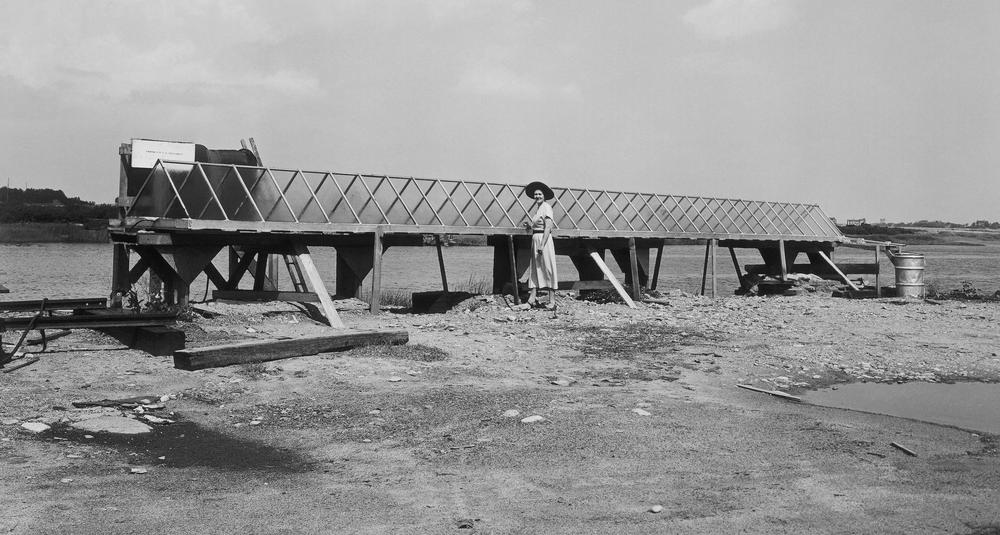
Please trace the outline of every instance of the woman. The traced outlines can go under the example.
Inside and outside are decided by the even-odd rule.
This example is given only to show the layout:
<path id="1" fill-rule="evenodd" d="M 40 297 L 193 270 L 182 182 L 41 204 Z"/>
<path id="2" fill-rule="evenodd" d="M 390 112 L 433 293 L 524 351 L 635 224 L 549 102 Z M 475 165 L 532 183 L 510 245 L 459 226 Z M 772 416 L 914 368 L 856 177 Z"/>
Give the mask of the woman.
<path id="1" fill-rule="evenodd" d="M 558 287 L 554 246 L 551 234 L 554 227 L 552 207 L 546 201 L 554 198 L 554 193 L 548 186 L 541 182 L 535 181 L 525 186 L 525 194 L 534 200 L 535 213 L 532 219 L 524 223 L 525 228 L 530 228 L 532 232 L 532 250 L 529 269 L 529 293 L 528 304 L 536 307 L 539 303 L 537 293 L 538 289 L 547 290 L 547 303 L 544 307 L 553 311 L 556 307 L 555 300 L 555 291 Z"/>

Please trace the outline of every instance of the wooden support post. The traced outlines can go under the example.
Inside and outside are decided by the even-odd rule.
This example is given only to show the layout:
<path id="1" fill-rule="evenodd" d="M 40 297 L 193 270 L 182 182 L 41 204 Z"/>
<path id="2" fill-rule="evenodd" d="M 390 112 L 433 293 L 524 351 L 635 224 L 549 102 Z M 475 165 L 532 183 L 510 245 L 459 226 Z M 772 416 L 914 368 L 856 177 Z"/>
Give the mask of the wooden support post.
<path id="1" fill-rule="evenodd" d="M 237 271 L 240 264 L 241 258 L 235 246 L 227 246 L 228 254 L 228 268 L 227 279 L 229 287 L 228 289 L 235 289 L 235 285 L 239 282 L 239 277 L 242 277 L 242 272 L 237 277 Z"/>
<path id="2" fill-rule="evenodd" d="M 628 238 L 631 281 L 632 299 L 640 300 L 642 296 L 641 285 L 639 279 L 638 262 L 638 258 L 636 250 L 636 246 L 634 237 Z M 647 253 L 647 263 L 648 261 L 648 251 Z"/>
<path id="3" fill-rule="evenodd" d="M 294 248 L 298 261 L 306 276 L 313 291 L 319 299 L 330 326 L 334 328 L 345 328 L 334 306 L 329 293 L 315 265 L 312 260 L 306 245 L 301 243 L 295 243 Z"/>
<path id="4" fill-rule="evenodd" d="M 513 236 L 509 234 L 507 237 L 509 262 L 510 266 L 510 273 L 513 297 L 515 305 L 521 305 L 518 284 L 518 273 L 516 267 L 516 254 Z"/>
<path id="5" fill-rule="evenodd" d="M 706 246 L 704 262 L 703 269 L 703 275 L 699 294 L 703 296 L 705 295 L 706 284 L 707 282 L 708 268 L 710 257 L 711 242 L 707 240 Z"/>
<path id="6" fill-rule="evenodd" d="M 735 251 L 733 247 L 728 247 L 732 260 L 739 282 L 741 289 L 745 289 L 746 285 L 746 281 L 737 258 Z"/>
<path id="7" fill-rule="evenodd" d="M 163 303 L 167 305 L 176 305 L 176 296 L 175 292 L 176 286 L 176 282 L 179 281 L 179 277 L 175 277 L 173 273 L 164 273 L 164 277 L 162 279 L 163 288 L 162 293 Z"/>
<path id="8" fill-rule="evenodd" d="M 713 299 L 717 297 L 717 264 L 716 260 L 717 256 L 716 252 L 718 240 L 714 238 L 710 240 L 711 258 L 711 271 L 712 277 L 711 296 Z"/>
<path id="9" fill-rule="evenodd" d="M 661 265 L 661 262 L 664 245 L 662 241 L 658 247 L 655 262 L 653 276 L 650 282 L 650 289 L 655 290 L 657 286 L 658 278 Z"/>
<path id="10" fill-rule="evenodd" d="M 817 253 L 846 283 L 853 290 L 857 292 L 860 291 L 850 280 L 833 262 L 826 254 L 821 251 L 817 251 Z"/>
<path id="11" fill-rule="evenodd" d="M 122 296 L 126 294 L 131 289 L 129 263 L 129 251 L 128 246 L 121 244 L 115 244 L 113 251 L 113 261 L 110 294 L 111 307 L 119 309 L 122 305 Z"/>
<path id="12" fill-rule="evenodd" d="M 875 253 L 875 277 L 876 297 L 881 298 L 880 267 L 880 259 L 882 251 L 882 246 L 876 244 Z"/>
<path id="13" fill-rule="evenodd" d="M 599 254 L 595 251 L 591 251 L 589 254 L 594 261 L 614 287 L 617 292 L 631 309 L 637 307 L 623 287 L 605 263 Z"/>
<path id="14" fill-rule="evenodd" d="M 380 310 L 381 285 L 383 242 L 382 238 L 383 234 L 382 227 L 376 227 L 373 237 L 372 278 L 372 284 L 370 304 L 370 313 L 377 314 Z"/>
<path id="15" fill-rule="evenodd" d="M 228 282 L 213 264 L 209 262 L 205 267 L 203 271 L 215 287 L 219 290 L 224 290 L 229 286 Z"/>
<path id="16" fill-rule="evenodd" d="M 261 291 L 265 290 L 266 271 L 268 262 L 268 255 L 261 251 L 257 256 L 256 264 L 254 267 L 254 280 L 253 289 L 256 291 Z"/>
<path id="17" fill-rule="evenodd" d="M 263 289 L 266 291 L 279 291 L 279 259 L 277 254 L 269 254 L 267 257 L 267 269 Z"/>
<path id="18" fill-rule="evenodd" d="M 449 293 L 449 289 L 443 256 L 441 235 L 435 235 L 436 248 L 443 290 L 445 293 Z"/>
<path id="19" fill-rule="evenodd" d="M 176 305 L 183 307 L 189 306 L 190 286 L 187 282 L 177 277 L 175 281 Z"/>
<path id="20" fill-rule="evenodd" d="M 136 264 L 129 271 L 129 280 L 128 278 L 129 288 L 138 281 L 141 276 L 145 273 L 150 266 L 149 262 L 146 258 L 140 257 Z"/>
<path id="21" fill-rule="evenodd" d="M 782 239 L 778 240 L 779 246 L 780 272 L 780 279 L 783 283 L 787 278 L 787 265 L 785 245 L 785 241 Z"/>

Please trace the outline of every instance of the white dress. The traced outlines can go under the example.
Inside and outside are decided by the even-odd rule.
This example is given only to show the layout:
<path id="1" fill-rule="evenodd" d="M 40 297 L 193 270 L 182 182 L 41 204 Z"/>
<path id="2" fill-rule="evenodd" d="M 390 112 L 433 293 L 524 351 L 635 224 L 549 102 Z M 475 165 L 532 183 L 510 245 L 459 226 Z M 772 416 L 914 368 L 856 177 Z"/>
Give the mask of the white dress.
<path id="1" fill-rule="evenodd" d="M 554 241 L 550 233 L 548 241 L 543 244 L 545 219 L 550 219 L 550 224 L 554 226 L 553 213 L 552 207 L 547 202 L 542 202 L 535 214 L 533 219 L 532 238 L 532 244 L 529 269 L 529 288 L 546 289 L 558 289 L 558 283 L 556 267 L 556 258 L 554 248 Z M 539 249 L 543 250 L 541 254 L 536 253 Z"/>

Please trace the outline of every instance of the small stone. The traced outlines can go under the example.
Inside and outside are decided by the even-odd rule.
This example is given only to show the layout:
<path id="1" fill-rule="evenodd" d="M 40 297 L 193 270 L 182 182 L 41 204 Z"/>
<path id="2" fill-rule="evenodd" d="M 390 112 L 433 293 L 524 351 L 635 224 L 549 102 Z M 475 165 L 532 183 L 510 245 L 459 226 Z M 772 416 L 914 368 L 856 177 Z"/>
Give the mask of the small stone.
<path id="1" fill-rule="evenodd" d="M 653 505 L 649 510 L 649 512 L 656 514 L 661 513 L 664 509 L 662 505 Z"/>
<path id="2" fill-rule="evenodd" d="M 565 386 L 563 387 L 569 386 L 574 382 L 566 379 L 557 379 L 549 382 L 553 385 L 560 386 Z"/>
<path id="3" fill-rule="evenodd" d="M 503 417 L 508 418 L 512 418 L 516 417 L 520 415 L 520 411 L 513 409 L 512 409 L 505 411 L 502 415 Z"/>
<path id="4" fill-rule="evenodd" d="M 164 403 L 170 400 L 172 396 L 168 395 L 162 395 L 161 397 L 160 395 L 159 401 L 160 403 Z"/>
<path id="5" fill-rule="evenodd" d="M 13 425 L 18 424 L 19 420 L 15 418 L 2 418 L 4 419 L 0 419 L 0 425 Z"/>
<path id="6" fill-rule="evenodd" d="M 59 481 L 62 483 L 69 483 L 75 481 L 71 478 L 64 478 Z"/>
<path id="7" fill-rule="evenodd" d="M 525 418 L 521 420 L 521 423 L 529 424 L 534 423 L 545 421 L 545 418 L 539 415 L 534 415 Z"/>
<path id="8" fill-rule="evenodd" d="M 51 428 L 49 425 L 39 422 L 27 422 L 20 425 L 25 429 L 34 433 L 41 433 L 50 429 Z"/>
<path id="9" fill-rule="evenodd" d="M 83 456 L 78 454 L 68 454 L 67 453 L 66 458 L 73 459 L 78 459 L 83 458 Z"/>
<path id="10" fill-rule="evenodd" d="M 389 378 L 388 377 L 388 382 L 398 382 L 402 381 L 402 378 L 397 376 L 393 376 Z"/>
<path id="11" fill-rule="evenodd" d="M 640 416 L 649 416 L 652 414 L 647 411 L 643 409 L 639 408 L 634 408 L 636 409 L 632 409 L 632 412 Z"/>
<path id="12" fill-rule="evenodd" d="M 406 373 L 411 376 L 415 376 L 419 374 L 420 373 L 414 370 L 407 370 Z"/>
<path id="13" fill-rule="evenodd" d="M 134 467 L 130 469 L 130 473 L 133 474 L 145 474 L 149 471 L 145 468 L 139 467 Z"/>
<path id="14" fill-rule="evenodd" d="M 254 426 L 260 425 L 262 422 L 259 420 L 254 420 L 250 422 L 249 421 L 249 425 Z"/>
<path id="15" fill-rule="evenodd" d="M 94 436 L 89 434 L 85 434 L 84 437 L 86 439 L 93 439 L 94 437 Z"/>
<path id="16" fill-rule="evenodd" d="M 370 411 L 367 413 L 370 415 L 378 415 L 382 412 L 381 411 L 380 409 L 374 409 Z"/>

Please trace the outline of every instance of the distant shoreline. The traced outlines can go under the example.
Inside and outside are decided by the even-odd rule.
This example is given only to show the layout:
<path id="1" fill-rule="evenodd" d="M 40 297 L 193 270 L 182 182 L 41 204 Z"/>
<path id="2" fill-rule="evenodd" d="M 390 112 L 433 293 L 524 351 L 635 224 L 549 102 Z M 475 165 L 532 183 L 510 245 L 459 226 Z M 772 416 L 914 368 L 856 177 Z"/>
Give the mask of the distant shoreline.
<path id="1" fill-rule="evenodd" d="M 96 229 L 89 229 L 79 223 L 46 223 L 22 222 L 20 223 L 0 223 L 0 243 L 11 244 L 44 243 L 109 243 L 108 230 L 104 228 Z"/>

